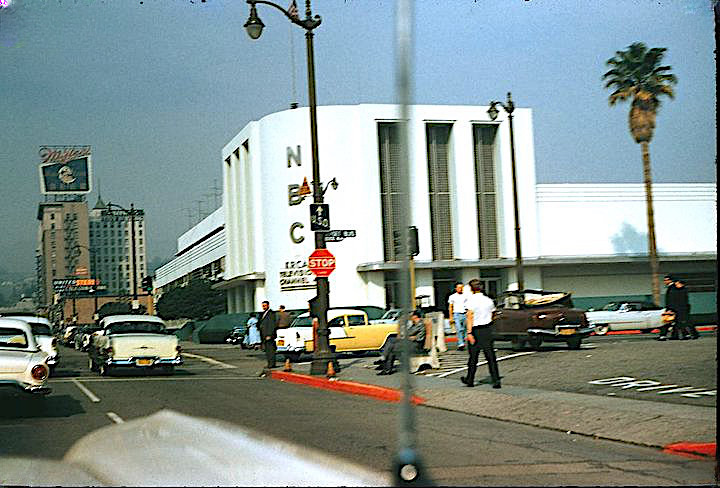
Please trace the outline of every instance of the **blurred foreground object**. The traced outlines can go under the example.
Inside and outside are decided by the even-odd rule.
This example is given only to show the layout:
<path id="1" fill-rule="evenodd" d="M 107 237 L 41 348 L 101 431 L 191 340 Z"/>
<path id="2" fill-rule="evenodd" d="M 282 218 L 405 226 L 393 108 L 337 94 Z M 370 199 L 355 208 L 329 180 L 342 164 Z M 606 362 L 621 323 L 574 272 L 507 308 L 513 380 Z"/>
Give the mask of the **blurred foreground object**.
<path id="1" fill-rule="evenodd" d="M 50 460 L 7 458 L 0 459 L 0 483 L 10 485 L 55 486 L 86 486 L 90 485 L 121 486 L 387 486 L 391 484 L 389 475 L 379 473 L 325 454 L 264 435 L 219 420 L 191 417 L 169 410 L 162 410 L 152 415 L 99 429 L 83 437 L 72 446 L 61 462 Z"/>

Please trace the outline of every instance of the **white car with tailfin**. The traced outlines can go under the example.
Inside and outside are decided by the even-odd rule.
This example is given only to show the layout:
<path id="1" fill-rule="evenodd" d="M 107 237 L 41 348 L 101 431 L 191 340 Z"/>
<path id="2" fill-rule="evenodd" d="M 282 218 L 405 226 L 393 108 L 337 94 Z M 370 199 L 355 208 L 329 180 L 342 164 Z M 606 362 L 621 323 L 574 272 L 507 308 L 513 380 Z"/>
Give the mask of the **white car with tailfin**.
<path id="1" fill-rule="evenodd" d="M 47 385 L 50 369 L 46 361 L 48 356 L 39 346 L 33 333 L 31 325 L 21 320 L 4 318 L 0 318 L 0 390 L 9 389 L 11 393 L 17 393 L 35 396 L 41 396 L 50 393 L 51 389 Z"/>
<path id="2" fill-rule="evenodd" d="M 100 322 L 101 330 L 93 334 L 91 346 L 88 348 L 89 366 L 92 371 L 97 371 L 102 375 L 107 375 L 113 370 L 120 368 L 139 370 L 160 370 L 166 373 L 173 373 L 175 366 L 183 364 L 178 337 L 168 331 L 162 319 L 156 316 L 146 315 L 111 315 L 103 318 Z"/>

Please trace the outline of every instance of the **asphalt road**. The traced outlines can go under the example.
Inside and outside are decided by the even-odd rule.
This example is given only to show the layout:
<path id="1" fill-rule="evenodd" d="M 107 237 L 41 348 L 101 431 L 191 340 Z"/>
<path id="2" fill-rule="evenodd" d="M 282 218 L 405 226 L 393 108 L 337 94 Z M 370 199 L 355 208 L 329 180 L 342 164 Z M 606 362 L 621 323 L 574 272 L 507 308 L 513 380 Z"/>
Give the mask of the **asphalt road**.
<path id="1" fill-rule="evenodd" d="M 172 376 L 152 375 L 101 377 L 87 369 L 86 354 L 64 347 L 61 365 L 51 381 L 53 393 L 39 404 L 2 397 L 0 408 L 0 455 L 60 459 L 78 438 L 96 429 L 168 409 L 194 416 L 220 419 L 344 458 L 376 470 L 388 472 L 397 447 L 398 406 L 390 403 L 259 378 L 263 363 L 262 353 L 222 345 L 186 345 L 186 363 Z M 431 408 L 416 408 L 418 447 L 432 480 L 444 485 L 567 485 L 679 485 L 712 483 L 713 461 L 680 457 L 649 448 L 567 434 Z M 627 389 L 588 384 L 590 380 L 620 376 L 641 377 L 646 372 L 659 381 L 685 382 L 715 388 L 714 335 L 707 335 L 698 341 L 660 343 L 649 338 L 594 338 L 579 352 L 553 346 L 500 363 L 504 381 L 597 394 L 640 395 Z M 660 401 L 714 402 L 714 397 L 691 398 L 670 394 L 657 396 Z M 703 363 L 710 356 L 712 367 L 683 366 L 687 354 Z M 697 374 L 702 381 L 688 377 Z"/>
<path id="2" fill-rule="evenodd" d="M 713 332 L 701 332 L 701 338 L 697 340 L 657 341 L 654 334 L 641 334 L 592 336 L 584 340 L 580 350 L 570 350 L 562 343 L 547 343 L 542 345 L 539 350 L 525 349 L 520 354 L 512 349 L 509 342 L 496 342 L 497 357 L 510 356 L 499 363 L 500 372 L 503 377 L 503 383 L 546 390 L 609 396 L 672 403 L 715 407 L 716 400 L 717 374 L 717 333 Z M 448 345 L 450 350 L 443 362 L 462 368 L 467 360 L 467 353 L 456 351 L 454 345 Z M 612 378 L 632 378 L 638 385 L 628 385 L 632 380 L 612 382 Z M 461 370 L 449 376 L 457 379 L 466 372 Z M 478 374 L 486 374 L 486 367 L 480 367 Z"/>

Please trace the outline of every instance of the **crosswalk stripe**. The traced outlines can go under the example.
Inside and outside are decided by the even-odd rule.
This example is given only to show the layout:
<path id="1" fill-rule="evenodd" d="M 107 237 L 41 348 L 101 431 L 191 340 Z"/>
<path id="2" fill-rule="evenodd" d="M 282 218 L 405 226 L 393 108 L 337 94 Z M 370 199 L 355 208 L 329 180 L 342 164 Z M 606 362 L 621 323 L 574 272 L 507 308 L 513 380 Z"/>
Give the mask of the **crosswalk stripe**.
<path id="1" fill-rule="evenodd" d="M 435 371 L 430 373 L 419 372 L 415 374 L 422 374 L 425 376 L 432 377 L 443 378 L 462 371 L 467 370 L 467 359 L 463 359 L 455 354 L 449 357 L 440 357 L 440 366 L 439 371 Z M 497 357 L 497 362 L 504 360 L 535 353 L 537 351 L 528 351 Z M 479 361 L 476 365 L 481 366 L 487 364 L 487 361 Z"/>

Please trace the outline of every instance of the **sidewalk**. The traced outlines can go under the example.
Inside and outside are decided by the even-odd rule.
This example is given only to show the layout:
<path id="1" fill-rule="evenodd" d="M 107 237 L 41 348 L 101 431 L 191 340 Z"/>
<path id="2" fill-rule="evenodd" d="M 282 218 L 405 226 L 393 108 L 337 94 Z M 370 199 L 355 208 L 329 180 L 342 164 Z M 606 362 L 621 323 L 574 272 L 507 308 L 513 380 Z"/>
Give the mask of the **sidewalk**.
<path id="1" fill-rule="evenodd" d="M 471 388 L 463 387 L 457 379 L 430 377 L 412 375 L 413 393 L 419 405 L 489 418 L 651 447 L 708 455 L 714 455 L 716 438 L 716 408 L 674 404 L 527 388 L 504 384 L 501 390 L 494 390 L 488 383 Z M 372 397 L 387 401 L 400 401 L 404 375 L 377 376 L 372 357 L 341 360 L 342 371 L 331 381 L 322 376 L 310 376 L 310 363 L 292 364 L 292 373 L 284 373 L 280 367 L 271 374 L 272 379 L 298 383 Z"/>

